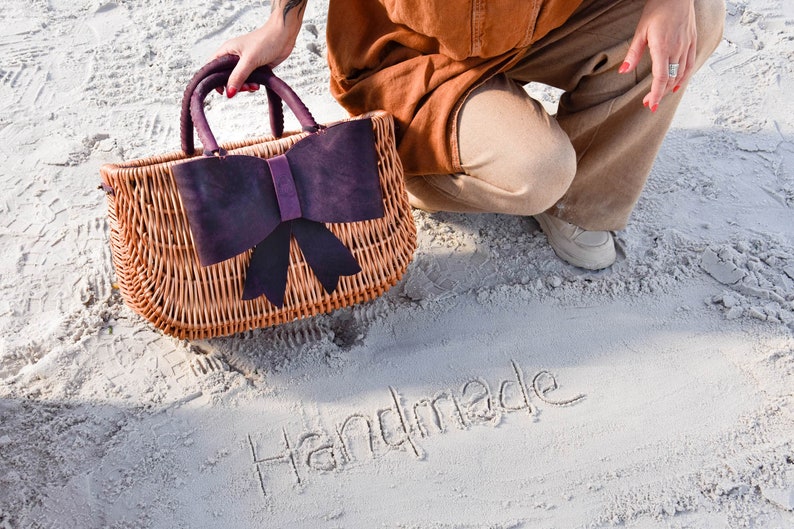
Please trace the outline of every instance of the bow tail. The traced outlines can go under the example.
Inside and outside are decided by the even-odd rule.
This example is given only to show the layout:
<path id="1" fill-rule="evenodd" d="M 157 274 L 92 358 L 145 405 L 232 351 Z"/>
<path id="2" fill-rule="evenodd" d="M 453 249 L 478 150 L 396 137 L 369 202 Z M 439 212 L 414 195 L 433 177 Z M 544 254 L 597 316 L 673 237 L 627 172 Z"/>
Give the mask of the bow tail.
<path id="1" fill-rule="evenodd" d="M 289 265 L 291 236 L 295 236 L 306 260 L 323 287 L 329 293 L 335 290 L 340 276 L 353 275 L 361 271 L 359 264 L 349 250 L 324 224 L 304 219 L 297 219 L 279 225 L 270 235 L 255 247 L 248 268 L 242 298 L 246 300 L 254 299 L 264 294 L 271 303 L 279 308 L 283 307 L 284 303 Z"/>
<path id="2" fill-rule="evenodd" d="M 244 300 L 254 299 L 264 294 L 271 303 L 279 308 L 283 307 L 285 294 L 289 264 L 289 256 L 291 232 L 290 223 L 286 222 L 281 224 L 266 238 L 254 248 L 247 272 L 242 298 Z"/>
<path id="3" fill-rule="evenodd" d="M 354 275 L 362 270 L 350 251 L 324 224 L 304 219 L 297 219 L 292 222 L 292 232 L 300 247 L 307 262 L 326 291 L 330 293 L 335 290 L 340 276 Z"/>

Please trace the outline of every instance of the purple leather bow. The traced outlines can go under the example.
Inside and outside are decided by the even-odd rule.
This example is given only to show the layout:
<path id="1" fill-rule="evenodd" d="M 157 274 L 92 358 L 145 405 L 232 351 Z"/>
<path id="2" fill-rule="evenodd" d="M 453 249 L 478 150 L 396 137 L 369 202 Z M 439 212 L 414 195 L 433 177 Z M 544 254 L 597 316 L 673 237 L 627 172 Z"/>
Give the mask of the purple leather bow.
<path id="1" fill-rule="evenodd" d="M 246 277 L 242 299 L 253 299 L 263 294 L 276 306 L 283 307 L 289 264 L 290 241 L 294 235 L 307 262 L 327 292 L 335 290 L 340 276 L 357 274 L 361 269 L 351 252 L 324 224 L 353 222 L 381 218 L 384 214 L 371 119 L 363 119 L 339 123 L 319 130 L 300 140 L 283 155 L 268 159 L 242 155 L 226 155 L 213 139 L 205 138 L 209 129 L 204 130 L 203 99 L 217 82 L 210 76 L 206 84 L 200 84 L 193 96 L 194 101 L 200 98 L 202 111 L 191 106 L 194 121 L 205 148 L 205 156 L 175 165 L 172 169 L 187 216 L 201 264 L 205 266 L 217 263 L 254 248 Z M 273 78 L 271 72 L 268 78 L 252 76 L 253 82 L 270 82 Z M 304 116 L 298 116 L 306 129 Z M 289 97 L 281 96 L 289 104 Z"/>

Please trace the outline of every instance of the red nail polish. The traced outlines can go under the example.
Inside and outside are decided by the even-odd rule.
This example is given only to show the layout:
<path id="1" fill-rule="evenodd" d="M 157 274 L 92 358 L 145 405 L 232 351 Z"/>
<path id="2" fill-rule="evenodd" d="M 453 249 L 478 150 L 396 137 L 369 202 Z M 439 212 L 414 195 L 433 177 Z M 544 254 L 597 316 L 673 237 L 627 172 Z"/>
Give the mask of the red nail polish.
<path id="1" fill-rule="evenodd" d="M 672 89 L 673 93 L 676 93 L 681 87 L 681 85 L 677 85 Z"/>
<path id="2" fill-rule="evenodd" d="M 651 110 L 652 113 L 655 113 L 658 107 L 658 104 L 656 104 L 652 106 L 650 110 Z"/>
<path id="3" fill-rule="evenodd" d="M 649 105 L 650 104 L 646 101 L 644 101 L 643 104 L 643 106 L 648 107 Z"/>
<path id="4" fill-rule="evenodd" d="M 618 71 L 621 74 L 625 73 L 630 68 L 630 64 L 627 62 L 623 62 Z"/>
<path id="5" fill-rule="evenodd" d="M 235 96 L 237 92 L 237 89 L 233 87 L 227 87 L 227 91 L 226 89 L 228 99 L 229 98 L 231 98 Z"/>

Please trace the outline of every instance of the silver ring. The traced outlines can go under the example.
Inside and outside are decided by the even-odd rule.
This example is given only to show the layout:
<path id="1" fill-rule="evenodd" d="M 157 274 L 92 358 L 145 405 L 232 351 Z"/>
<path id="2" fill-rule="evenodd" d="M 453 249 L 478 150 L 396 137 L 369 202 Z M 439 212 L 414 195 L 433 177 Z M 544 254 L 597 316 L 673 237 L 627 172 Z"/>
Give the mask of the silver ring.
<path id="1" fill-rule="evenodd" d="M 668 71 L 669 77 L 673 78 L 677 77 L 679 68 L 679 63 L 671 63 L 673 64 L 669 64 Z"/>

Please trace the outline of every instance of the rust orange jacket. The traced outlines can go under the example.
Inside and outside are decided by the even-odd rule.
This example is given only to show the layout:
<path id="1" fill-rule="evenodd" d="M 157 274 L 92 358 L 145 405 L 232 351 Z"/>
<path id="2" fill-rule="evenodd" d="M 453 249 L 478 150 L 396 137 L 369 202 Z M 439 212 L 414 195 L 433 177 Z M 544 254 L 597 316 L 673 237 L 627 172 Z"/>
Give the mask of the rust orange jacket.
<path id="1" fill-rule="evenodd" d="M 441 174 L 461 171 L 454 126 L 457 109 L 467 93 L 490 76 L 508 69 L 517 62 L 529 46 L 566 21 L 583 0 L 330 0 L 327 35 L 332 94 L 353 115 L 377 109 L 387 110 L 395 117 L 400 153 L 407 174 Z"/>

